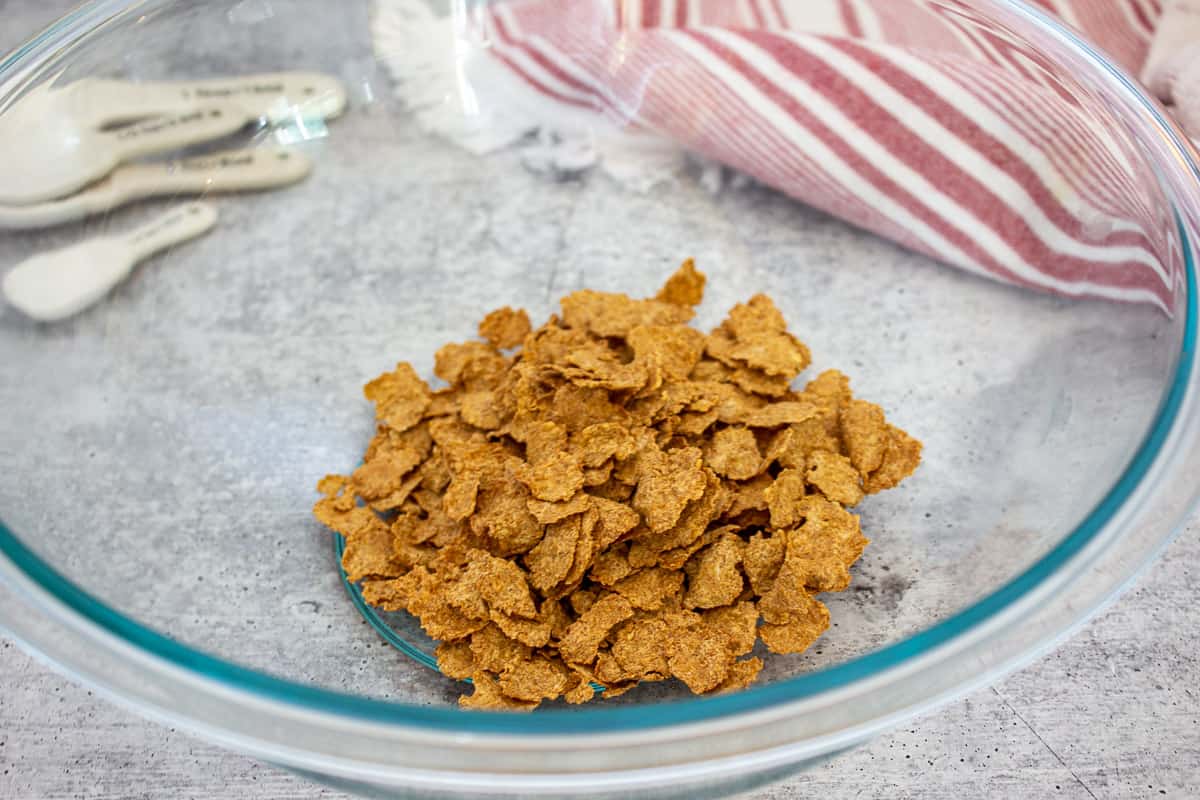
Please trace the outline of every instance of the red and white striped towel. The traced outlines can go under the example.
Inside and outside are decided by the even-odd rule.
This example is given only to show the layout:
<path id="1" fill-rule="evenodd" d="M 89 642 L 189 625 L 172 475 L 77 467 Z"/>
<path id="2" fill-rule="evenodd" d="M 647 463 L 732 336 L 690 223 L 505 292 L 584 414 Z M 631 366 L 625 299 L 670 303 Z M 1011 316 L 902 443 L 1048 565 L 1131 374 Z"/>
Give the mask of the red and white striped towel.
<path id="1" fill-rule="evenodd" d="M 456 41 L 473 43 L 484 70 L 505 74 L 547 108 L 560 109 L 565 119 L 593 118 L 653 132 L 803 201 L 949 264 L 1014 284 L 1070 296 L 1152 303 L 1170 311 L 1183 274 L 1170 214 L 1134 145 L 1094 101 L 1016 37 L 981 18 L 961 0 L 508 0 L 463 13 L 454 21 Z M 1135 72 L 1145 58 L 1160 10 L 1158 0 L 1039 0 L 1042 5 L 1082 31 L 1126 67 Z M 379 26 L 411 24 L 412 19 L 379 17 Z"/>

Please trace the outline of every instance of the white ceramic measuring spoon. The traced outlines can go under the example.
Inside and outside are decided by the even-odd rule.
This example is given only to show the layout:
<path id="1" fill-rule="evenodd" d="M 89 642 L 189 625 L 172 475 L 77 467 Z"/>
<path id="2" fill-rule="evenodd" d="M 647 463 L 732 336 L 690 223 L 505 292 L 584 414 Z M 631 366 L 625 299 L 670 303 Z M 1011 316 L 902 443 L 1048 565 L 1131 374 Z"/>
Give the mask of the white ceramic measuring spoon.
<path id="1" fill-rule="evenodd" d="M 143 156 L 220 138 L 239 130 L 249 121 L 246 115 L 238 106 L 214 105 L 209 107 L 171 116 L 158 117 L 112 131 L 101 131 L 81 124 L 68 114 L 51 115 L 42 121 L 23 120 L 24 114 L 0 119 L 0 204 L 27 205 L 64 197 L 111 172 L 119 163 Z"/>
<path id="2" fill-rule="evenodd" d="M 233 105 L 241 108 L 247 117 L 275 124 L 299 117 L 329 119 L 339 116 L 346 109 L 347 93 L 343 84 L 332 76 L 314 72 L 292 71 L 190 81 L 156 81 L 138 82 L 102 79 L 84 79 L 59 90 L 70 94 L 58 101 L 58 106 L 85 124 L 97 128 L 168 113 L 182 113 L 216 103 Z"/>
<path id="3" fill-rule="evenodd" d="M 120 166 L 100 181 L 65 199 L 24 206 L 0 206 L 0 229 L 35 229 L 64 223 L 111 210 L 121 205 L 149 197 L 263 190 L 281 187 L 300 181 L 312 171 L 312 161 L 296 149 L 254 148 L 228 151 L 191 158 L 158 163 L 132 164 Z"/>
<path id="4" fill-rule="evenodd" d="M 170 246 L 196 237 L 210 230 L 217 221 L 216 206 L 202 202 L 191 202 L 173 209 L 129 233 L 90 239 L 59 250 L 33 256 L 12 269 L 3 279 L 3 292 L 9 303 L 30 317 L 40 321 L 57 321 L 73 315 L 95 303 L 126 277 L 137 263 Z"/>

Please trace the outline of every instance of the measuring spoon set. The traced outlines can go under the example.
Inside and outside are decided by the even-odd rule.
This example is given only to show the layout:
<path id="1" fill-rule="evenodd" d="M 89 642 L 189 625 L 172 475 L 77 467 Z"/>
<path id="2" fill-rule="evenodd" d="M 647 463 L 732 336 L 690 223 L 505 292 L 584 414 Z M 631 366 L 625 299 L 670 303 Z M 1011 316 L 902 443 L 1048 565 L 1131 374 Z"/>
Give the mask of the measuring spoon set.
<path id="1" fill-rule="evenodd" d="M 218 140 L 252 126 L 285 124 L 290 120 L 332 119 L 346 107 L 346 89 L 335 79 L 318 73 L 284 72 L 226 79 L 137 83 L 85 78 L 61 89 L 41 88 L 24 97 L 0 118 L 0 229 L 17 230 L 41 228 L 87 218 L 145 198 L 273 189 L 299 182 L 311 172 L 312 162 L 297 149 L 267 147 L 238 149 L 161 161 L 139 162 L 135 160 Z M 95 238 L 26 260 L 7 274 L 1 286 L 9 303 L 37 321 L 52 321 L 71 316 L 97 301 L 125 277 L 136 263 L 170 246 L 200 235 L 214 226 L 218 214 L 210 203 L 193 201 L 126 235 Z"/>

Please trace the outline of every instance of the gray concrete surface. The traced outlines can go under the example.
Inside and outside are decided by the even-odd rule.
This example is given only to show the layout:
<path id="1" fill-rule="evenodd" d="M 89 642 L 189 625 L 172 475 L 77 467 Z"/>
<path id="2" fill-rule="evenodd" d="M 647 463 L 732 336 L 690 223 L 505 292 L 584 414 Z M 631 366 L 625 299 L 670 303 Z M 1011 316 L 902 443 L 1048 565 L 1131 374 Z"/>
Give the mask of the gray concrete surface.
<path id="1" fill-rule="evenodd" d="M 1200 792 L 1200 706 L 1196 696 L 1200 665 L 1192 637 L 1200 618 L 1192 599 L 1200 581 L 1191 567 L 1200 553 L 1200 528 L 1195 521 L 1135 590 L 1057 651 L 1009 679 L 785 783 L 748 796 L 756 798 L 948 797 L 1191 797 Z M 329 797 L 338 795 L 284 773 L 153 725 L 105 703 L 40 666 L 7 641 L 0 648 L 0 798 L 102 797 Z M 70 2 L 0 1 L 0 51 L 67 8 Z M 204 634 L 199 622 L 186 638 Z"/>

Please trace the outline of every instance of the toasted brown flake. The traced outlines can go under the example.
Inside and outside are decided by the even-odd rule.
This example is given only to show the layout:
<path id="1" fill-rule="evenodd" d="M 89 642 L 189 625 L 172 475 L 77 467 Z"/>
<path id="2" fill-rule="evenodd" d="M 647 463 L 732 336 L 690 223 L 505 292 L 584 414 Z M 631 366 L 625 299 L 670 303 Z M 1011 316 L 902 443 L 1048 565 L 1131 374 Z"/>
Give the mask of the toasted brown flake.
<path id="1" fill-rule="evenodd" d="M 618 544 L 598 554 L 589 571 L 589 576 L 592 581 L 604 586 L 611 587 L 619 581 L 628 576 L 632 571 L 628 557 L 628 545 Z"/>
<path id="2" fill-rule="evenodd" d="M 799 523 L 799 504 L 805 493 L 805 475 L 798 469 L 788 469 L 781 472 L 776 478 L 772 486 L 763 491 L 770 513 L 771 525 L 776 528 L 787 528 Z"/>
<path id="3" fill-rule="evenodd" d="M 368 501 L 369 506 L 375 511 L 384 513 L 393 511 L 403 506 L 416 488 L 422 484 L 423 476 L 419 471 L 415 471 L 408 476 L 391 492 L 377 499 Z"/>
<path id="4" fill-rule="evenodd" d="M 820 431 L 821 437 L 819 444 L 823 446 L 829 443 L 825 437 L 823 423 L 819 420 L 811 420 L 800 425 L 792 425 L 775 432 L 766 447 L 765 458 L 768 464 L 777 464 L 784 469 L 803 469 L 806 465 L 808 452 L 815 448 L 807 446 L 800 429 L 814 427 Z M 832 446 L 836 448 L 838 443 L 832 441 Z"/>
<path id="5" fill-rule="evenodd" d="M 685 260 L 676 272 L 672 274 L 656 295 L 656 300 L 684 307 L 695 307 L 702 302 L 707 276 L 695 269 L 694 260 L 690 258 Z"/>
<path id="6" fill-rule="evenodd" d="M 534 658 L 522 660 L 500 676 L 498 683 L 501 692 L 507 697 L 526 702 L 538 702 L 559 697 L 567 689 L 571 673 L 560 660 L 539 656 Z"/>
<path id="7" fill-rule="evenodd" d="M 605 422 L 591 425 L 581 430 L 571 438 L 571 449 L 578 454 L 583 465 L 590 468 L 600 467 L 614 458 L 621 459 L 629 458 L 635 452 L 636 440 L 628 427 L 618 423 Z"/>
<path id="8" fill-rule="evenodd" d="M 624 363 L 618 353 L 602 342 L 593 341 L 567 354 L 566 365 L 556 365 L 555 369 L 575 385 L 617 391 L 640 389 L 652 378 L 646 364 L 636 362 Z"/>
<path id="9" fill-rule="evenodd" d="M 420 477 L 419 486 L 434 493 L 443 491 L 451 479 L 451 475 L 442 453 L 439 451 L 428 458 L 416 472 Z"/>
<path id="10" fill-rule="evenodd" d="M 684 569 L 693 555 L 700 550 L 711 545 L 727 533 L 732 533 L 738 529 L 734 526 L 724 526 L 707 530 L 689 544 L 660 552 L 657 561 L 658 565 L 666 569 L 674 571 Z"/>
<path id="11" fill-rule="evenodd" d="M 658 374 L 661 378 L 677 381 L 686 380 L 704 352 L 705 340 L 703 334 L 692 328 L 675 325 L 644 325 L 633 328 L 629 333 L 627 341 L 634 354 L 634 365 L 640 365 L 651 376 Z"/>
<path id="12" fill-rule="evenodd" d="M 407 430 L 419 422 L 431 401 L 431 392 L 428 386 L 417 374 L 411 365 L 406 362 L 400 362 L 394 371 L 379 376 L 364 387 L 364 394 L 367 400 L 375 404 L 377 419 L 398 432 Z"/>
<path id="13" fill-rule="evenodd" d="M 862 500 L 863 494 L 860 475 L 847 456 L 826 451 L 816 451 L 809 455 L 805 478 L 808 484 L 814 487 L 826 497 L 835 502 L 847 507 L 855 506 Z"/>
<path id="14" fill-rule="evenodd" d="M 592 340 L 584 330 L 573 330 L 562 326 L 561 321 L 552 316 L 547 324 L 532 333 L 525 340 L 523 349 L 520 354 L 520 360 L 533 368 L 529 371 L 524 371 L 519 363 L 513 368 L 521 377 L 526 379 L 538 374 L 541 368 L 564 364 L 568 354 L 588 345 Z"/>
<path id="15" fill-rule="evenodd" d="M 463 393 L 460 402 L 460 414 L 463 421 L 479 429 L 490 431 L 500 429 L 505 419 L 504 411 L 499 405 L 493 391 L 484 389 Z"/>
<path id="16" fill-rule="evenodd" d="M 461 639 L 486 626 L 487 621 L 474 619 L 463 614 L 449 604 L 446 598 L 444 583 L 426 568 L 417 566 L 400 578 L 396 590 L 397 596 L 403 597 L 406 610 L 418 617 L 424 630 L 433 638 L 445 641 Z"/>
<path id="17" fill-rule="evenodd" d="M 448 677 L 461 680 L 469 679 L 476 670 L 470 641 L 465 640 L 450 642 L 443 642 L 436 648 L 436 656 L 439 670 Z"/>
<path id="18" fill-rule="evenodd" d="M 486 621 L 489 617 L 488 605 L 484 599 L 477 582 L 479 575 L 479 570 L 470 570 L 445 583 L 442 596 L 449 605 L 463 615 L 471 619 Z"/>
<path id="19" fill-rule="evenodd" d="M 670 674 L 666 655 L 669 649 L 669 635 L 666 623 L 660 617 L 638 616 L 621 624 L 614 634 L 611 653 L 624 672 L 640 680 L 648 676 L 660 677 Z"/>
<path id="20" fill-rule="evenodd" d="M 350 482 L 348 478 L 340 475 L 328 474 L 319 480 L 317 484 L 317 492 L 322 495 L 322 501 L 329 501 L 325 506 L 319 501 L 314 510 L 319 509 L 326 509 L 331 511 L 340 512 L 348 511 L 357 505 L 353 492 L 347 492 Z"/>
<path id="21" fill-rule="evenodd" d="M 732 501 L 731 493 L 716 476 L 709 472 L 705 476 L 704 492 L 699 499 L 688 504 L 673 526 L 662 532 L 649 532 L 637 538 L 637 541 L 658 552 L 662 552 L 688 546 L 701 537 L 710 524 L 721 516 Z"/>
<path id="22" fill-rule="evenodd" d="M 691 406 L 700 410 L 709 405 L 717 412 L 719 421 L 728 424 L 743 423 L 754 414 L 768 406 L 769 401 L 745 391 L 731 383 L 719 383 L 705 386 L 702 401 Z"/>
<path id="23" fill-rule="evenodd" d="M 585 467 L 582 470 L 584 487 L 587 488 L 602 486 L 608 482 L 611 477 L 613 466 L 613 462 L 610 460 L 601 466 L 593 468 Z"/>
<path id="24" fill-rule="evenodd" d="M 397 564 L 401 566 L 403 570 L 407 571 L 418 565 L 428 566 L 437 558 L 438 552 L 436 546 L 424 545 L 416 545 L 397 539 L 393 534 L 393 556 Z"/>
<path id="25" fill-rule="evenodd" d="M 638 678 L 639 676 L 629 673 L 610 652 L 600 652 L 596 660 L 594 671 L 595 678 L 605 686 L 620 685 Z"/>
<path id="26" fill-rule="evenodd" d="M 707 609 L 727 605 L 735 601 L 741 593 L 744 586 L 743 578 L 739 568 L 742 558 L 742 542 L 737 536 L 730 534 L 719 539 L 711 546 L 693 557 L 693 562 L 697 564 L 695 574 L 689 578 L 687 591 L 684 600 L 688 607 Z"/>
<path id="27" fill-rule="evenodd" d="M 555 641 L 560 640 L 573 621 L 573 617 L 565 609 L 561 600 L 548 598 L 543 601 L 539 611 L 538 622 L 548 626 L 551 639 Z"/>
<path id="28" fill-rule="evenodd" d="M 371 516 L 371 522 L 344 535 L 346 540 L 342 561 L 342 566 L 348 580 L 355 581 L 368 577 L 395 577 L 404 572 L 395 561 L 390 528 L 366 509 L 361 509 Z"/>
<path id="29" fill-rule="evenodd" d="M 692 318 L 694 312 L 688 307 L 658 300 L 635 300 L 623 294 L 604 293 L 591 290 L 581 290 L 564 297 L 561 302 L 564 323 L 567 327 L 584 331 L 599 337 L 626 337 L 634 327 L 649 325 L 673 325 L 685 323 Z"/>
<path id="30" fill-rule="evenodd" d="M 469 390 L 490 389 L 497 385 L 508 367 L 509 363 L 493 346 L 479 342 L 468 342 L 459 344 L 449 344 L 439 349 L 435 355 L 435 374 L 453 386 L 462 386 Z"/>
<path id="31" fill-rule="evenodd" d="M 517 441 L 522 442 L 525 446 L 525 458 L 529 464 L 535 466 L 543 464 L 560 455 L 567 449 L 567 430 L 553 421 L 533 419 L 524 415 L 519 415 L 511 422 L 508 433 Z"/>
<path id="32" fill-rule="evenodd" d="M 842 408 L 849 404 L 852 398 L 848 377 L 837 370 L 826 370 L 808 383 L 800 394 L 800 398 L 816 405 L 835 419 Z"/>
<path id="33" fill-rule="evenodd" d="M 421 601 L 410 601 L 406 609 L 420 619 L 422 627 L 431 638 L 442 640 L 452 640 L 466 637 L 487 623 L 485 621 L 474 619 L 461 614 L 444 602 L 427 602 Z"/>
<path id="34" fill-rule="evenodd" d="M 793 603 L 798 610 L 788 622 L 778 624 L 766 622 L 758 627 L 759 637 L 771 652 L 783 654 L 801 653 L 808 649 L 829 626 L 829 613 L 826 607 L 810 595 L 802 592 Z"/>
<path id="35" fill-rule="evenodd" d="M 427 420 L 440 417 L 455 416 L 459 412 L 461 396 L 461 389 L 454 387 L 446 387 L 433 392 L 430 401 L 423 414 L 423 418 Z"/>
<path id="36" fill-rule="evenodd" d="M 469 646 L 473 661 L 478 667 L 496 673 L 501 673 L 514 668 L 523 662 L 529 659 L 531 650 L 529 646 L 509 638 L 496 624 L 490 624 L 471 635 Z"/>
<path id="37" fill-rule="evenodd" d="M 734 662 L 730 667 L 726 678 L 712 691 L 722 693 L 744 689 L 755 680 L 763 667 L 763 661 L 757 657 L 752 657 L 747 659 Z"/>
<path id="38" fill-rule="evenodd" d="M 528 500 L 527 507 L 530 512 L 539 523 L 545 525 L 558 522 L 570 516 L 582 513 L 592 505 L 592 499 L 586 493 L 580 492 L 568 500 L 555 502 L 534 499 Z"/>
<path id="39" fill-rule="evenodd" d="M 785 563 L 805 587 L 814 592 L 843 591 L 850 585 L 849 569 L 861 555 L 869 541 L 861 533 L 859 518 L 836 503 L 814 494 L 802 500 L 800 512 L 804 520 L 802 527 L 786 532 L 786 550 Z"/>
<path id="40" fill-rule="evenodd" d="M 464 520 L 474 512 L 476 505 L 476 499 L 480 482 L 478 473 L 462 473 L 453 477 L 442 498 L 443 510 L 450 519 L 458 521 Z"/>
<path id="41" fill-rule="evenodd" d="M 635 538 L 630 540 L 628 558 L 631 569 L 640 569 L 653 566 L 657 564 L 659 559 L 659 552 L 651 549 L 645 545 L 645 543 Z"/>
<path id="42" fill-rule="evenodd" d="M 922 444 L 899 428 L 889 425 L 887 445 L 881 466 L 866 478 L 864 488 L 869 495 L 895 487 L 905 478 L 912 474 L 920 463 Z"/>
<path id="43" fill-rule="evenodd" d="M 491 617 L 492 621 L 510 638 L 534 648 L 544 647 L 549 643 L 551 634 L 551 626 L 547 621 L 526 619 L 508 615 L 493 610 Z"/>
<path id="44" fill-rule="evenodd" d="M 574 562 L 576 547 L 580 535 L 581 515 L 574 515 L 548 525 L 542 539 L 525 557 L 524 562 L 530 573 L 529 581 L 534 588 L 543 593 L 551 590 L 565 579 Z"/>
<path id="45" fill-rule="evenodd" d="M 763 460 L 758 448 L 756 438 L 749 429 L 742 427 L 729 427 L 717 431 L 705 447 L 705 460 L 709 467 L 720 476 L 735 480 L 747 480 L 760 472 L 763 466 Z"/>
<path id="46" fill-rule="evenodd" d="M 829 613 L 827 608 L 813 597 L 805 585 L 807 576 L 802 573 L 803 564 L 785 557 L 785 562 L 771 588 L 759 601 L 758 608 L 765 623 L 758 628 L 760 637 L 769 649 L 778 653 L 798 653 L 810 646 L 829 625 Z"/>
<path id="47" fill-rule="evenodd" d="M 758 428 L 775 428 L 790 424 L 801 423 L 818 415 L 819 411 L 816 407 L 808 403 L 800 401 L 780 401 L 747 413 L 740 421 L 751 427 Z"/>
<path id="48" fill-rule="evenodd" d="M 722 637 L 709 635 L 707 628 L 701 623 L 674 633 L 668 655 L 668 663 L 671 674 L 684 682 L 692 692 L 699 694 L 709 692 L 716 688 L 727 678 L 734 659 Z"/>
<path id="49" fill-rule="evenodd" d="M 708 629 L 724 637 L 729 652 L 734 656 L 740 656 L 750 652 L 753 648 L 757 637 L 757 625 L 759 618 L 759 613 L 753 602 L 744 600 L 734 604 L 711 609 L 703 612 L 703 620 Z"/>
<path id="50" fill-rule="evenodd" d="M 731 371 L 729 378 L 732 383 L 744 391 L 752 394 L 770 398 L 779 398 L 787 395 L 792 379 L 785 375 L 770 375 L 762 371 L 748 367 L 742 366 Z"/>
<path id="51" fill-rule="evenodd" d="M 611 399 L 608 391 L 602 388 L 580 386 L 570 383 L 566 383 L 557 388 L 552 397 L 548 410 L 551 420 L 560 424 L 572 433 L 580 432 L 591 426 L 603 423 L 616 421 L 623 424 L 629 415 L 623 407 Z"/>
<path id="52" fill-rule="evenodd" d="M 563 698 L 567 703 L 574 704 L 581 704 L 592 700 L 596 693 L 590 682 L 578 674 L 573 678 L 574 684 L 563 693 Z"/>
<path id="53" fill-rule="evenodd" d="M 468 573 L 473 569 L 478 569 L 478 575 L 467 578 L 475 581 L 483 598 L 491 608 L 506 614 L 529 618 L 535 617 L 537 613 L 525 574 L 514 562 L 501 558 L 494 557 L 482 550 L 468 554 Z"/>
<path id="54" fill-rule="evenodd" d="M 884 412 L 879 406 L 859 399 L 855 399 L 848 402 L 840 411 L 840 427 L 846 446 L 847 454 L 855 468 L 865 477 L 874 472 L 882 465 L 889 438 Z"/>
<path id="55" fill-rule="evenodd" d="M 532 498 L 527 488 L 513 480 L 508 479 L 491 482 L 481 488 L 477 496 L 476 511 L 469 521 L 472 531 L 489 539 L 491 552 L 502 557 L 507 557 L 527 552 L 541 539 L 543 527 L 528 511 L 528 501 Z"/>
<path id="56" fill-rule="evenodd" d="M 752 589 L 756 595 L 762 596 L 770 589 L 783 563 L 786 550 L 786 541 L 783 535 L 760 532 L 753 535 L 747 542 L 743 555 L 743 567 Z"/>
<path id="57" fill-rule="evenodd" d="M 736 368 L 739 364 L 733 353 L 737 343 L 736 339 L 725 323 L 711 331 L 706 340 L 706 355 L 728 369 L 716 371 L 715 379 L 720 380 L 728 380 L 729 371 Z M 711 374 L 712 367 L 706 367 L 706 376 Z"/>
<path id="58" fill-rule="evenodd" d="M 600 496 L 593 496 L 592 501 L 592 506 L 598 514 L 598 523 L 596 531 L 596 544 L 597 550 L 602 550 L 620 539 L 638 525 L 641 519 L 637 511 L 622 503 Z"/>
<path id="59" fill-rule="evenodd" d="M 582 664 L 590 664 L 595 660 L 599 646 L 613 627 L 633 615 L 633 610 L 629 602 L 619 594 L 607 593 L 601 597 L 573 623 L 561 640 L 559 650 L 565 660 Z"/>
<path id="60" fill-rule="evenodd" d="M 580 532 L 576 544 L 575 552 L 571 567 L 563 581 L 562 585 L 551 592 L 552 596 L 562 596 L 575 590 L 581 583 L 585 574 L 593 562 L 596 553 L 599 548 L 596 536 L 599 519 L 599 513 L 594 509 L 588 509 L 580 518 Z"/>
<path id="61" fill-rule="evenodd" d="M 754 295 L 750 301 L 731 310 L 726 325 L 736 342 L 732 352 L 734 358 L 752 368 L 761 370 L 769 375 L 782 375 L 790 380 L 806 368 L 812 360 L 808 348 L 787 332 L 784 318 L 772 301 L 764 295 Z"/>
<path id="62" fill-rule="evenodd" d="M 514 476 L 528 487 L 534 498 L 550 502 L 562 502 L 568 500 L 583 488 L 584 478 L 581 465 L 577 456 L 566 452 L 561 452 L 552 456 L 536 466 L 526 466 L 514 471 Z"/>
<path id="63" fill-rule="evenodd" d="M 486 441 L 486 433 L 464 422 L 461 418 L 457 417 L 439 417 L 428 422 L 428 429 L 435 444 L 440 448 L 450 449 L 473 445 L 483 445 Z"/>
<path id="64" fill-rule="evenodd" d="M 718 420 L 719 412 L 715 407 L 706 411 L 684 411 L 674 418 L 674 432 L 679 435 L 690 437 L 700 437 Z"/>
<path id="65" fill-rule="evenodd" d="M 401 544 L 418 545 L 430 545 L 439 548 L 456 541 L 461 541 L 466 527 L 462 522 L 451 519 L 439 505 L 445 498 L 432 493 L 417 491 L 413 493 L 414 501 L 409 508 L 396 516 L 390 527 L 393 536 L 394 544 L 398 549 Z M 427 508 L 422 508 L 416 497 L 438 504 Z"/>
<path id="66" fill-rule="evenodd" d="M 665 531 L 675 525 L 688 502 L 699 499 L 704 492 L 706 483 L 702 452 L 696 448 L 682 448 L 665 453 L 656 447 L 644 449 L 638 456 L 638 486 L 632 500 L 633 508 L 638 511 L 651 531 L 658 532 Z"/>
<path id="67" fill-rule="evenodd" d="M 594 498 L 609 500 L 618 503 L 623 503 L 631 497 L 635 488 L 635 484 L 626 483 L 611 475 L 608 481 L 594 487 L 590 487 L 589 494 Z M 639 522 L 641 516 L 633 512 Z"/>
<path id="68" fill-rule="evenodd" d="M 408 600 L 408 593 L 411 589 L 410 583 L 402 579 L 394 578 L 390 579 L 368 578 L 361 582 L 362 596 L 366 602 L 387 611 L 400 611 L 406 608 Z"/>
<path id="69" fill-rule="evenodd" d="M 419 424 L 403 431 L 398 431 L 385 424 L 379 424 L 373 437 L 363 457 L 363 462 L 368 463 L 389 452 L 412 451 L 416 453 L 418 462 L 424 460 L 429 454 L 433 443 L 427 426 Z"/>
<path id="70" fill-rule="evenodd" d="M 342 476 L 330 475 L 321 480 L 317 487 L 324 496 L 314 505 L 313 514 L 320 522 L 348 539 L 359 530 L 373 526 L 380 519 L 369 509 L 358 505 L 354 494 L 349 488 L 350 480 Z"/>
<path id="71" fill-rule="evenodd" d="M 625 598 L 636 609 L 651 611 L 660 609 L 667 598 L 678 594 L 684 581 L 684 576 L 681 572 L 655 567 L 641 570 L 618 581 L 612 586 L 613 590 Z"/>
<path id="72" fill-rule="evenodd" d="M 538 701 L 526 701 L 506 696 L 501 690 L 495 677 L 483 671 L 478 671 L 472 676 L 473 688 L 473 694 L 460 697 L 459 702 L 462 707 L 474 710 L 497 711 L 530 711 L 538 705 Z"/>
<path id="73" fill-rule="evenodd" d="M 768 509 L 765 491 L 775 482 L 769 473 L 761 473 L 748 481 L 727 484 L 733 495 L 733 499 L 728 509 L 724 512 L 724 516 L 731 519 L 736 518 L 748 511 L 764 511 Z"/>
<path id="74" fill-rule="evenodd" d="M 479 324 L 479 334 L 495 348 L 503 350 L 510 349 L 521 345 L 525 338 L 532 330 L 528 314 L 522 309 L 515 309 L 505 306 L 489 313 Z"/>
<path id="75" fill-rule="evenodd" d="M 604 688 L 603 698 L 609 701 L 626 693 L 634 688 L 638 685 L 637 681 L 631 680 L 621 684 L 602 684 Z"/>
<path id="76" fill-rule="evenodd" d="M 355 493 L 374 506 L 378 504 L 385 506 L 382 510 L 394 508 L 401 504 L 416 483 L 407 476 L 425 459 L 425 452 L 415 448 L 388 448 L 366 461 L 351 475 L 351 485 Z M 401 492 L 402 487 L 410 487 L 407 492 Z"/>
<path id="77" fill-rule="evenodd" d="M 571 592 L 567 599 L 573 612 L 577 618 L 588 611 L 595 603 L 598 598 L 598 590 L 578 588 Z"/>

